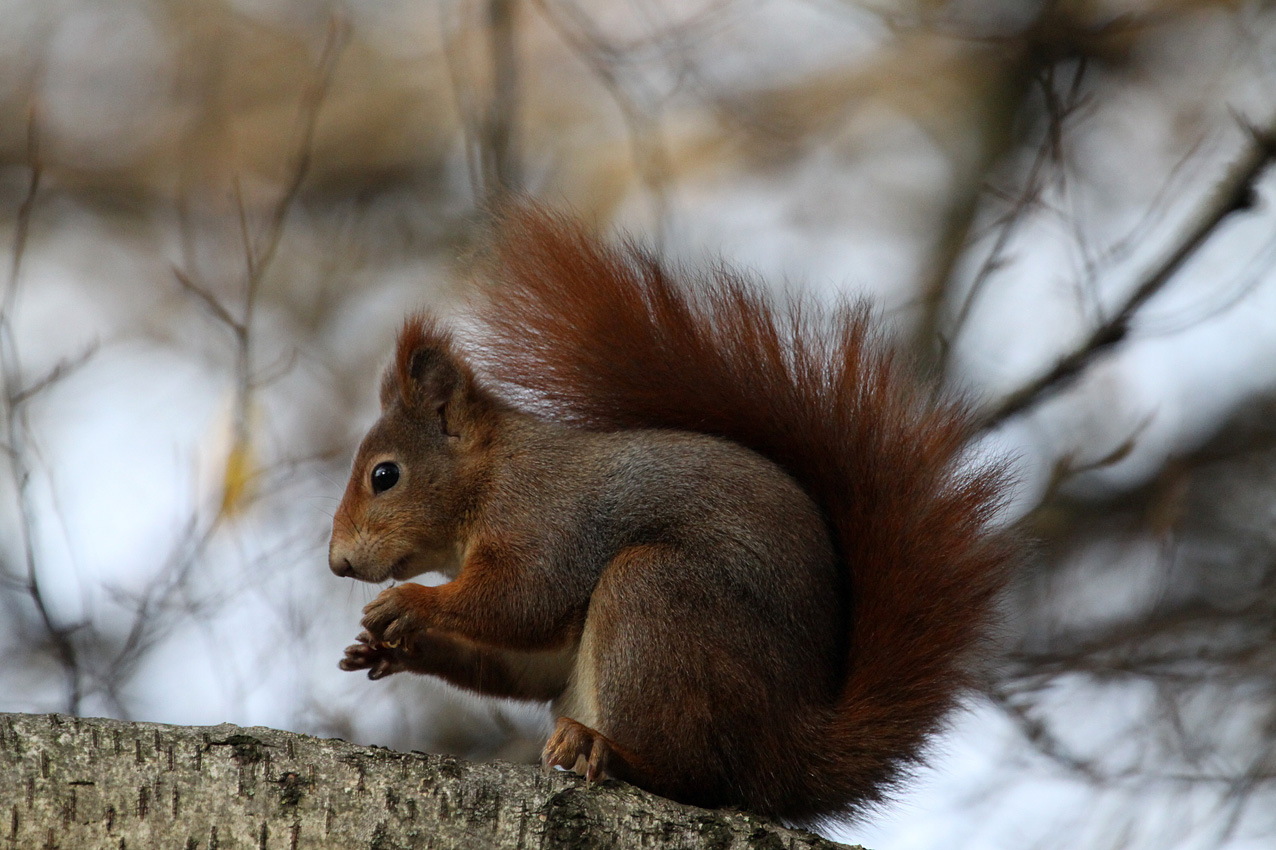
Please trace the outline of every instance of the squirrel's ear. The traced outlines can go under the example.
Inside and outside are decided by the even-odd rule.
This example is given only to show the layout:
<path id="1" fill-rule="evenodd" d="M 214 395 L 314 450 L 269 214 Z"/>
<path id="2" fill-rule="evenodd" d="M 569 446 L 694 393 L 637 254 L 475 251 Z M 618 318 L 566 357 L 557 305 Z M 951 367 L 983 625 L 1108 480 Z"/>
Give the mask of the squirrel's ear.
<path id="1" fill-rule="evenodd" d="M 456 429 L 449 427 L 449 418 L 456 419 L 456 405 L 463 400 L 463 391 L 467 377 L 458 363 L 449 351 L 437 348 L 427 348 L 415 350 L 409 360 L 408 370 L 410 385 L 410 405 L 425 413 L 433 412 L 439 417 L 443 431 L 452 436 L 457 436 Z"/>
<path id="2" fill-rule="evenodd" d="M 458 412 L 450 409 L 463 400 L 470 378 L 468 371 L 453 352 L 450 335 L 428 317 L 414 316 L 407 321 L 399 335 L 395 362 L 385 375 L 380 392 L 383 410 L 399 399 L 410 409 L 439 415 L 444 432 L 454 435 L 455 428 L 449 428 L 449 415 Z"/>

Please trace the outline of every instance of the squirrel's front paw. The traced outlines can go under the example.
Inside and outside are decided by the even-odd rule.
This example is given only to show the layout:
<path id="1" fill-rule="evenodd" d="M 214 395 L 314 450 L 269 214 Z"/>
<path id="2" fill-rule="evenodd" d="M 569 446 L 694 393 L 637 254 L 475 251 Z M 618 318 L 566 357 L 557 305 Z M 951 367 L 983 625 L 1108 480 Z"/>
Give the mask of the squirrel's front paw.
<path id="1" fill-rule="evenodd" d="M 429 610 L 429 592 L 433 589 L 410 583 L 384 589 L 365 609 L 362 624 L 370 638 L 370 644 L 382 644 L 391 649 L 398 649 L 427 628 L 425 613 Z"/>
<path id="2" fill-rule="evenodd" d="M 376 680 L 408 669 L 403 652 L 376 641 L 365 630 L 356 639 L 358 643 L 348 646 L 339 665 L 340 669 L 348 671 L 368 670 L 368 678 Z"/>

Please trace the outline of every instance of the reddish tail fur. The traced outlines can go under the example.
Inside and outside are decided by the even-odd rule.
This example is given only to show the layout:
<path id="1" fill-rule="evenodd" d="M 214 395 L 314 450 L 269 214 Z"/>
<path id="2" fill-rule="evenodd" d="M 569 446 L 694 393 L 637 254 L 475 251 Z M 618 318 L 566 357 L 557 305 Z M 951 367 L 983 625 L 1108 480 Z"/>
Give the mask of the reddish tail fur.
<path id="1" fill-rule="evenodd" d="M 971 679 L 972 654 L 986 631 L 1013 547 L 1005 535 L 988 529 L 1005 488 L 1003 467 L 970 468 L 963 457 L 972 422 L 964 407 L 911 376 L 874 327 L 864 304 L 822 311 L 804 303 L 779 312 L 755 286 L 723 267 L 689 286 L 675 279 L 651 254 L 631 245 L 613 250 L 568 219 L 531 207 L 499 214 L 493 288 L 485 309 L 484 364 L 494 379 L 532 393 L 548 414 L 596 429 L 650 427 L 691 430 L 728 438 L 767 456 L 789 471 L 824 509 L 848 577 L 851 610 L 845 683 L 835 717 L 812 745 L 808 812 L 791 812 L 796 818 L 847 813 L 879 801 L 919 761 L 928 736 L 939 729 Z"/>

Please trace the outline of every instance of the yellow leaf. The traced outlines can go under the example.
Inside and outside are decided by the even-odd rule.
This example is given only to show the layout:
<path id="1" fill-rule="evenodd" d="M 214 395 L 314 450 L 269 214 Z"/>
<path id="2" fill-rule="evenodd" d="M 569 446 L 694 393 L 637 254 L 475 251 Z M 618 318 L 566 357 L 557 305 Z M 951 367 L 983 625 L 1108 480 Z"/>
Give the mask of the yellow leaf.
<path id="1" fill-rule="evenodd" d="M 254 453 L 246 432 L 238 436 L 229 453 L 225 463 L 221 504 L 219 510 L 219 518 L 230 518 L 237 514 L 251 498 L 256 469 Z"/>

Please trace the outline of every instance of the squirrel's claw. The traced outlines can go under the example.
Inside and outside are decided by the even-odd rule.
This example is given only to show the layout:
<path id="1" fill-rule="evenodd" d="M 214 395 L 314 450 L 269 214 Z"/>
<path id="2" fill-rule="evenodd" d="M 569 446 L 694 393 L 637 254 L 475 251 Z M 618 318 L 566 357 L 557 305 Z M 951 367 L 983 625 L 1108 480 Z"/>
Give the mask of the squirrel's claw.
<path id="1" fill-rule="evenodd" d="M 351 671 L 366 669 L 376 662 L 380 653 L 376 648 L 364 642 L 346 647 L 344 656 L 338 664 L 341 670 Z"/>
<path id="2" fill-rule="evenodd" d="M 406 665 L 398 653 L 382 644 L 375 643 L 366 632 L 357 637 L 358 642 L 346 648 L 344 656 L 339 663 L 339 668 L 349 672 L 367 670 L 369 678 L 374 680 L 383 678 L 406 669 Z"/>
<path id="3" fill-rule="evenodd" d="M 397 668 L 397 664 L 389 659 L 383 659 L 376 664 L 373 668 L 369 670 L 367 675 L 370 680 L 379 680 L 395 673 L 402 668 Z"/>
<path id="4" fill-rule="evenodd" d="M 542 764 L 547 770 L 557 766 L 581 775 L 590 783 L 611 777 L 608 766 L 612 752 L 609 742 L 603 735 L 569 718 L 559 717 L 553 734 L 542 751 Z"/>

